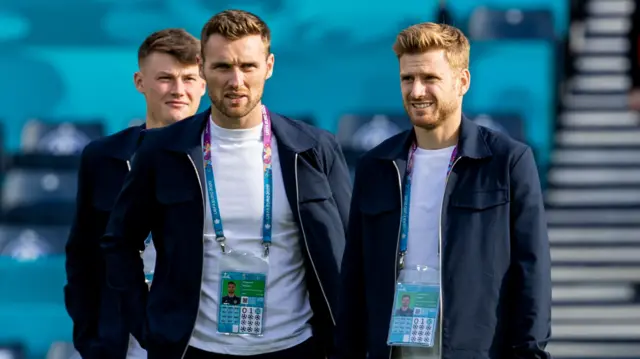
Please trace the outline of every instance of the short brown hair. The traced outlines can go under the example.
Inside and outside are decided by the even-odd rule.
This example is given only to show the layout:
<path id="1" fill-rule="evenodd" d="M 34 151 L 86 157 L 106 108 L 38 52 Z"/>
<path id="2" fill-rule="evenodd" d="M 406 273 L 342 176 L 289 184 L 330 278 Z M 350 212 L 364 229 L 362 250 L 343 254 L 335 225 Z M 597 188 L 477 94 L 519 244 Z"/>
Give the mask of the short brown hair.
<path id="1" fill-rule="evenodd" d="M 174 28 L 170 28 L 155 32 L 148 36 L 143 42 L 139 48 L 138 53 L 138 61 L 139 65 L 149 56 L 153 53 L 164 53 L 172 56 L 180 63 L 186 65 L 196 65 L 198 56 L 200 52 L 200 41 L 184 29 Z"/>
<path id="2" fill-rule="evenodd" d="M 412 25 L 399 33 L 393 46 L 393 50 L 398 58 L 405 54 L 418 54 L 433 50 L 444 50 L 446 58 L 452 68 L 462 69 L 466 69 L 469 65 L 470 45 L 468 40 L 461 30 L 449 25 L 429 22 Z"/>
<path id="3" fill-rule="evenodd" d="M 220 35 L 229 40 L 233 41 L 247 36 L 256 35 L 260 35 L 267 49 L 267 54 L 271 53 L 270 52 L 271 32 L 267 24 L 261 18 L 254 14 L 243 10 L 225 10 L 213 16 L 204 26 L 201 33 L 202 44 L 206 44 L 210 37 L 214 35 Z"/>

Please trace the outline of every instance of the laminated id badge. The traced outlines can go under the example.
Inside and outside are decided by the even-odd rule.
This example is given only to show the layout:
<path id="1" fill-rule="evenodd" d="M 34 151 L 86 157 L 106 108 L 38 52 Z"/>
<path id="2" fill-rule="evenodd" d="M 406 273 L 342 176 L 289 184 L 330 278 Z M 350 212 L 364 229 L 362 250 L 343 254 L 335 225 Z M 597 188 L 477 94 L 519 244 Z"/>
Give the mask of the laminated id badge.
<path id="1" fill-rule="evenodd" d="M 219 304 L 217 332 L 226 335 L 247 335 L 262 336 L 264 327 L 266 283 L 268 270 L 268 262 L 266 258 L 254 254 L 232 251 L 228 251 L 223 254 L 219 264 L 220 278 Z"/>
<path id="2" fill-rule="evenodd" d="M 440 294 L 439 271 L 428 267 L 418 267 L 412 269 L 408 268 L 402 271 L 399 280 L 396 285 L 394 304 L 390 324 L 387 344 L 391 346 L 410 346 L 433 347 L 435 342 L 438 320 L 438 315 L 440 307 Z"/>

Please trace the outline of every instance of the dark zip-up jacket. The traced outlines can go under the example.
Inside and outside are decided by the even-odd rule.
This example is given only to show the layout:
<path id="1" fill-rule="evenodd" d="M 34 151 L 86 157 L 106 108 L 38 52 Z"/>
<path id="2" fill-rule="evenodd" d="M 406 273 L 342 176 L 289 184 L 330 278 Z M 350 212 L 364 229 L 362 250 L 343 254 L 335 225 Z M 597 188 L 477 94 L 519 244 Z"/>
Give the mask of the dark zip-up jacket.
<path id="1" fill-rule="evenodd" d="M 183 356 L 193 331 L 199 306 L 203 263 L 203 232 L 205 216 L 205 180 L 201 136 L 210 114 L 210 110 L 161 129 L 148 130 L 132 164 L 132 170 L 115 205 L 106 233 L 101 242 L 107 265 L 107 279 L 111 287 L 125 294 L 126 301 L 121 309 L 134 335 L 148 351 L 149 358 L 176 359 Z M 271 113 L 272 131 L 278 142 L 278 151 L 287 200 L 298 223 L 306 268 L 306 282 L 314 315 L 311 322 L 316 339 L 327 356 L 333 353 L 334 317 L 338 301 L 339 267 L 344 247 L 349 205 L 351 197 L 351 178 L 341 150 L 333 135 L 323 130 Z M 157 253 L 153 284 L 149 293 L 144 280 L 142 263 L 138 250 L 150 230 Z"/>
<path id="2" fill-rule="evenodd" d="M 550 270 L 550 254 L 546 220 L 538 174 L 531 149 L 525 145 L 463 118 L 458 143 L 458 159 L 453 166 L 445 190 L 441 216 L 442 275 L 442 359 L 488 359 L 551 358 L 545 349 L 550 336 L 551 283 Z M 342 264 L 341 293 L 349 295 L 349 299 L 340 302 L 338 313 L 337 343 L 341 359 L 386 359 L 391 357 L 391 348 L 386 344 L 398 270 L 398 247 L 401 210 L 401 186 L 404 178 L 409 148 L 415 137 L 414 131 L 406 131 L 387 140 L 363 156 L 357 167 L 350 216 L 348 238 Z"/>
<path id="3" fill-rule="evenodd" d="M 105 230 L 111 211 L 129 170 L 129 161 L 135 150 L 145 125 L 128 128 L 115 134 L 98 139 L 87 145 L 83 151 L 79 170 L 76 212 L 66 247 L 66 263 L 67 283 L 64 290 L 66 309 L 73 322 L 73 344 L 84 359 L 106 358 L 111 359 L 124 359 L 127 351 L 129 335 L 121 329 L 114 330 L 122 325 L 119 314 L 117 293 L 106 286 L 104 262 L 100 250 L 99 241 Z"/>

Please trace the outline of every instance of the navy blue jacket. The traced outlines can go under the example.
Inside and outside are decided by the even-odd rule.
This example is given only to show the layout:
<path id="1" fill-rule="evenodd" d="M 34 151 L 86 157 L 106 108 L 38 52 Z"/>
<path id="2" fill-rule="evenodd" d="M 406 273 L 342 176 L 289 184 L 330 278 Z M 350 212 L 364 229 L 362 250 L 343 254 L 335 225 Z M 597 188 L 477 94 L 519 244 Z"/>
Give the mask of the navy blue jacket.
<path id="1" fill-rule="evenodd" d="M 86 146 L 82 153 L 78 179 L 77 204 L 76 212 L 66 247 L 66 262 L 67 284 L 64 289 L 66 309 L 73 321 L 73 341 L 75 347 L 84 359 L 105 358 L 116 359 L 125 357 L 129 337 L 121 330 L 112 330 L 121 325 L 117 300 L 117 292 L 108 289 L 106 285 L 104 263 L 99 246 L 99 241 L 105 230 L 111 210 L 124 182 L 125 177 L 129 171 L 129 161 L 135 150 L 143 127 L 137 126 L 128 128 L 115 134 L 95 140 Z"/>
<path id="2" fill-rule="evenodd" d="M 201 138 L 210 110 L 162 129 L 146 131 L 145 138 L 134 159 L 131 172 L 116 203 L 106 232 L 101 244 L 107 263 L 107 278 L 111 287 L 126 294 L 122 314 L 128 318 L 134 335 L 148 351 L 149 358 L 176 359 L 184 355 L 194 327 L 200 299 L 203 258 L 203 232 L 205 216 L 205 179 Z M 311 322 L 316 337 L 325 352 L 332 353 L 335 319 L 334 314 L 337 308 L 340 261 L 344 247 L 351 191 L 351 180 L 342 152 L 332 133 L 271 113 L 272 130 L 278 142 L 278 151 L 287 198 L 301 230 L 301 240 L 307 272 L 306 282 L 314 315 Z M 142 262 L 138 250 L 150 229 L 157 252 L 157 259 L 153 283 L 149 292 L 144 281 Z"/>
<path id="3" fill-rule="evenodd" d="M 550 254 L 546 221 L 538 174 L 531 148 L 463 118 L 459 136 L 458 153 L 460 158 L 454 165 L 445 190 L 441 219 L 443 312 L 442 359 L 481 359 L 551 358 L 544 350 L 550 335 L 551 286 L 550 271 Z M 413 131 L 406 131 L 387 140 L 361 157 L 356 172 L 347 243 L 343 257 L 341 279 L 342 293 L 348 293 L 349 300 L 341 301 L 338 310 L 337 344 L 341 359 L 390 359 L 391 348 L 386 344 L 398 270 L 397 266 L 401 209 L 401 184 L 404 178 L 409 147 L 415 136 Z"/>

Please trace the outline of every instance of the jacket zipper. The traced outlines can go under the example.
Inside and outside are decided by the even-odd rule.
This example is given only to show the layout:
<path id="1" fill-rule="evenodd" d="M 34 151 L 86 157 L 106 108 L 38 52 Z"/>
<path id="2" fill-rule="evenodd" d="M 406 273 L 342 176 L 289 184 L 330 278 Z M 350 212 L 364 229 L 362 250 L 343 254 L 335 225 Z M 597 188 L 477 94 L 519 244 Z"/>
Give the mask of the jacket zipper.
<path id="1" fill-rule="evenodd" d="M 133 334 L 129 333 L 127 341 L 128 342 L 125 357 L 127 357 L 129 352 L 129 348 L 131 347 L 131 341 L 132 335 Z M 128 172 L 131 172 L 131 165 L 130 160 L 127 160 L 126 162 L 128 170 Z"/>
<path id="2" fill-rule="evenodd" d="M 203 218 L 206 218 L 206 213 L 205 202 L 201 180 L 198 173 L 196 165 L 191 156 L 188 153 L 187 156 L 193 166 L 194 170 L 196 174 L 199 186 L 201 191 L 200 192 L 202 200 Z M 188 349 L 190 340 L 193 335 L 198 318 L 199 315 L 200 301 L 199 299 L 196 315 L 196 319 L 192 328 L 192 330 L 184 350 L 181 359 L 185 359 L 184 358 Z M 202 259 L 201 278 L 200 283 L 199 296 L 201 296 L 202 287 L 202 283 L 204 278 L 204 260 L 205 262 L 204 253 L 204 240 L 203 238 Z M 205 220 L 203 220 L 202 228 L 202 232 L 204 235 L 205 227 Z"/>
<path id="3" fill-rule="evenodd" d="M 442 352 L 443 344 L 442 340 L 443 336 L 443 317 L 444 313 L 443 309 L 444 305 L 444 297 L 442 275 L 443 271 L 442 260 L 442 214 L 444 210 L 444 197 L 446 193 L 447 189 L 448 182 L 450 174 L 458 161 L 461 157 L 457 157 L 454 161 L 451 167 L 450 171 L 448 171 L 445 181 L 445 185 L 444 189 L 443 198 L 441 205 L 439 221 L 438 245 L 439 251 L 438 249 L 439 271 L 439 282 L 440 300 L 439 321 L 439 325 L 440 329 L 439 334 L 439 339 L 440 351 L 439 356 L 442 357 Z"/>
<path id="4" fill-rule="evenodd" d="M 315 265 L 309 248 L 304 229 L 301 215 L 300 210 L 299 200 L 298 169 L 298 155 L 296 152 L 294 162 L 294 168 L 296 188 L 296 203 L 298 218 L 303 239 L 308 254 L 312 265 L 312 267 L 324 298 L 333 324 L 335 327 L 336 322 L 329 302 L 322 284 Z"/>
<path id="5" fill-rule="evenodd" d="M 396 256 L 394 260 L 394 282 L 393 284 L 395 292 L 395 289 L 398 273 L 398 259 L 397 257 L 399 252 L 399 248 L 401 233 L 401 224 L 402 218 L 401 217 L 400 222 L 398 229 L 398 233 L 396 245 Z M 400 208 L 402 208 L 403 204 L 402 184 L 402 180 L 400 171 L 398 166 L 394 160 L 393 164 L 396 170 L 398 178 L 399 193 L 400 201 Z M 390 346 L 389 355 L 389 359 L 391 359 L 393 351 L 393 346 Z M 393 315 L 393 305 L 391 311 L 391 318 Z M 402 217 L 402 212 L 400 216 Z"/>

